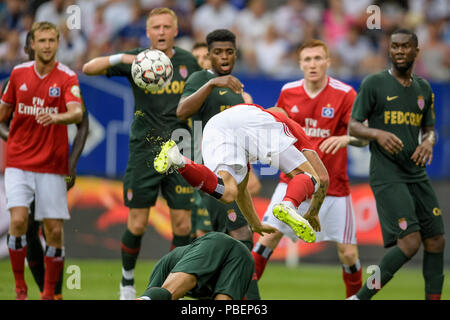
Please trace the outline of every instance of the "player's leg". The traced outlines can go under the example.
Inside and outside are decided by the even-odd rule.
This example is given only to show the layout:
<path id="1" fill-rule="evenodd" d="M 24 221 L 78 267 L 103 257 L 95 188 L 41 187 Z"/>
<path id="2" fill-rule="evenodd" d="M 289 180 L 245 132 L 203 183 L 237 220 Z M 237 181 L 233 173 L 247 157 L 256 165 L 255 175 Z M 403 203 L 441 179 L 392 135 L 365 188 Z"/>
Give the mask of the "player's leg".
<path id="1" fill-rule="evenodd" d="M 170 208 L 170 214 L 173 237 L 171 248 L 171 250 L 176 247 L 181 246 L 188 245 L 191 241 L 191 231 L 192 227 L 191 222 L 191 210 L 176 209 Z"/>
<path id="2" fill-rule="evenodd" d="M 415 214 L 415 208 L 414 201 L 410 193 L 406 184 L 401 183 L 377 186 L 371 186 L 376 200 L 377 210 L 382 231 L 385 248 L 397 245 L 385 253 L 379 265 L 380 273 L 380 283 L 371 286 L 365 285 L 357 292 L 356 297 L 363 300 L 371 299 L 377 292 L 391 280 L 396 272 L 416 254 L 421 244 L 421 239 L 419 222 Z"/>
<path id="3" fill-rule="evenodd" d="M 410 184 L 409 189 L 415 200 L 417 211 L 421 227 L 421 233 L 424 245 L 423 260 L 423 275 L 425 282 L 425 298 L 429 300 L 436 300 L 441 298 L 442 289 L 444 280 L 444 257 L 443 259 L 445 244 L 444 231 L 444 227 L 441 210 L 436 196 L 430 182 L 426 181 L 420 183 Z"/>
<path id="4" fill-rule="evenodd" d="M 346 290 L 346 296 L 347 298 L 357 293 L 361 289 L 362 285 L 362 273 L 361 264 L 358 255 L 358 249 L 356 244 L 341 243 L 337 243 L 337 247 L 338 255 L 339 259 L 342 264 L 342 276 L 345 284 Z"/>
<path id="5" fill-rule="evenodd" d="M 42 296 L 42 300 L 54 300 L 56 285 L 60 279 L 64 266 L 64 258 L 65 256 L 63 242 L 63 219 L 44 219 L 44 230 L 46 241 L 46 246 L 44 260 L 45 267 L 44 288 Z"/>

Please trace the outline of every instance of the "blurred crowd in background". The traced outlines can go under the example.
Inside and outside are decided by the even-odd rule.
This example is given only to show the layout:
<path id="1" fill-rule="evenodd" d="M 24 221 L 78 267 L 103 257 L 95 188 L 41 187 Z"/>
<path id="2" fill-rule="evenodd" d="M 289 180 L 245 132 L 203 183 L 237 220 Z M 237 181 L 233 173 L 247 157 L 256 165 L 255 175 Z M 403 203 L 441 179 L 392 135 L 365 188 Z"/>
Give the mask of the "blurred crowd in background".
<path id="1" fill-rule="evenodd" d="M 332 65 L 328 73 L 341 79 L 356 78 L 384 69 L 389 64 L 388 51 L 388 34 L 398 27 L 411 28 L 417 33 L 421 50 L 415 68 L 415 73 L 435 81 L 450 81 L 450 0 L 382 0 L 378 1 L 362 0 L 151 0 L 0 0 L 0 70 L 7 72 L 15 65 L 27 59 L 23 51 L 25 36 L 35 21 L 50 21 L 59 26 L 61 32 L 59 52 L 56 59 L 78 71 L 83 63 L 96 56 L 107 55 L 137 47 L 149 47 L 149 41 L 146 35 L 146 18 L 151 9 L 157 7 L 168 7 L 174 10 L 178 16 L 179 30 L 176 45 L 190 51 L 195 42 L 204 42 L 206 34 L 215 29 L 226 28 L 236 33 L 240 57 L 234 70 L 238 73 L 261 75 L 277 78 L 297 78 L 301 76 L 298 64 L 297 50 L 301 43 L 312 38 L 320 38 L 329 45 Z M 366 22 L 372 13 L 365 12 L 370 5 L 377 5 L 381 10 L 381 29 L 368 29 Z M 66 21 L 70 14 L 66 8 L 76 4 L 80 9 L 80 29 L 69 30 Z"/>

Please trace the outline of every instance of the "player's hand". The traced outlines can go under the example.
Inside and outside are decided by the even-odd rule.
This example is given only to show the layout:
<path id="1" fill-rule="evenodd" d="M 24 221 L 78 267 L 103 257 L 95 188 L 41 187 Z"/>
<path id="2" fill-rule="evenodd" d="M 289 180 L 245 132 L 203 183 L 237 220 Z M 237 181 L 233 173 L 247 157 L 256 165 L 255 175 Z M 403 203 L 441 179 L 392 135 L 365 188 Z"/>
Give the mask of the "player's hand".
<path id="1" fill-rule="evenodd" d="M 350 140 L 350 136 L 346 135 L 342 135 L 344 136 L 332 136 L 326 139 L 321 143 L 319 147 L 320 151 L 321 151 L 327 154 L 330 153 L 334 155 L 340 148 L 344 148 L 345 147 L 349 144 Z"/>
<path id="2" fill-rule="evenodd" d="M 412 156 L 409 158 L 413 161 L 414 161 L 417 166 L 421 166 L 423 167 L 426 165 L 430 165 L 432 161 L 433 157 L 433 145 L 430 141 L 426 140 L 424 140 L 416 149 Z"/>
<path id="3" fill-rule="evenodd" d="M 269 225 L 265 224 L 259 224 L 261 225 L 251 227 L 253 231 L 263 236 L 263 233 L 269 233 L 267 234 L 273 233 L 278 231 L 277 229 Z"/>
<path id="4" fill-rule="evenodd" d="M 122 59 L 121 58 L 122 63 L 127 64 L 132 64 L 136 56 L 137 55 L 127 54 L 123 54 Z"/>
<path id="5" fill-rule="evenodd" d="M 377 130 L 376 140 L 388 153 L 392 155 L 396 154 L 402 150 L 403 148 L 403 142 L 394 134 L 393 133 L 382 130 Z"/>
<path id="6" fill-rule="evenodd" d="M 244 85 L 240 82 L 240 80 L 235 77 L 231 75 L 225 75 L 227 76 L 223 76 L 217 77 L 211 80 L 211 82 L 215 87 L 224 88 L 229 88 L 237 94 L 242 94 L 243 92 Z"/>
<path id="7" fill-rule="evenodd" d="M 311 226 L 315 231 L 319 232 L 321 231 L 321 227 L 319 218 L 317 214 L 313 214 L 309 211 L 303 215 L 304 220 L 305 219 L 309 222 Z"/>
<path id="8" fill-rule="evenodd" d="M 51 124 L 55 124 L 57 119 L 57 115 L 55 114 L 51 114 L 44 112 L 39 112 L 35 117 L 37 123 L 43 125 L 44 127 Z"/>

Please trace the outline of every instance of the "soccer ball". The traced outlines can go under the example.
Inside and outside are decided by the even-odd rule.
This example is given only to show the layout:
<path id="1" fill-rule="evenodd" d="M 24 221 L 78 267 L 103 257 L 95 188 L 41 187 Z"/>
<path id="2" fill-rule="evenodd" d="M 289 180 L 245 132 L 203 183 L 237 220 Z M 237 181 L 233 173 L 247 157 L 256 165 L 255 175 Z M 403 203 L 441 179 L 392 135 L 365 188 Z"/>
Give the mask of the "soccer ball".
<path id="1" fill-rule="evenodd" d="M 162 51 L 154 49 L 146 49 L 137 55 L 132 64 L 131 71 L 133 80 L 138 87 L 144 90 L 154 91 L 162 89 L 171 81 L 173 74 L 173 67 L 171 61 Z"/>

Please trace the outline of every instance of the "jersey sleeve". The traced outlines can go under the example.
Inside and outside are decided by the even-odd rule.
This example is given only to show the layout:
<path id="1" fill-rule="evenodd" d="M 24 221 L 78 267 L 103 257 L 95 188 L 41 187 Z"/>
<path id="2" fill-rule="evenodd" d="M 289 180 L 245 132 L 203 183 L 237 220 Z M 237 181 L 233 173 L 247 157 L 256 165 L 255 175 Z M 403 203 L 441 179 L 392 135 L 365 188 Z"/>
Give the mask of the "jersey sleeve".
<path id="1" fill-rule="evenodd" d="M 368 117 L 375 103 L 375 99 L 376 97 L 374 84 L 370 76 L 365 78 L 361 84 L 353 104 L 353 109 L 351 113 L 351 117 L 361 122 L 365 121 Z"/>
<path id="2" fill-rule="evenodd" d="M 3 85 L 2 90 L 1 102 L 10 105 L 14 105 L 16 100 L 16 95 L 14 85 L 14 71 L 12 74 L 11 72 L 11 76 L 8 80 L 7 79 Z"/>
<path id="3" fill-rule="evenodd" d="M 285 92 L 281 90 L 280 95 L 276 103 L 276 107 L 282 108 L 284 110 L 289 113 L 289 109 L 287 105 L 285 94 Z"/>
<path id="4" fill-rule="evenodd" d="M 352 111 L 353 105 L 355 101 L 356 96 L 356 92 L 353 88 L 347 93 L 346 94 L 342 103 L 343 112 L 342 114 L 341 121 L 346 128 L 348 126 Z"/>
<path id="5" fill-rule="evenodd" d="M 80 103 L 81 104 L 82 103 L 80 89 L 78 81 L 76 74 L 75 76 L 71 76 L 66 82 L 64 88 L 64 101 L 65 105 L 72 102 Z"/>
<path id="6" fill-rule="evenodd" d="M 199 89 L 206 83 L 207 83 L 208 79 L 205 77 L 203 72 L 199 71 L 192 74 L 187 80 L 184 88 L 182 93 L 182 97 L 186 97 L 189 96 L 194 93 Z"/>
<path id="7" fill-rule="evenodd" d="M 431 87 L 428 82 L 426 82 L 427 88 L 428 93 L 426 99 L 426 112 L 424 113 L 423 126 L 433 126 L 435 125 L 436 117 L 435 119 L 434 99 L 435 97 Z"/>

